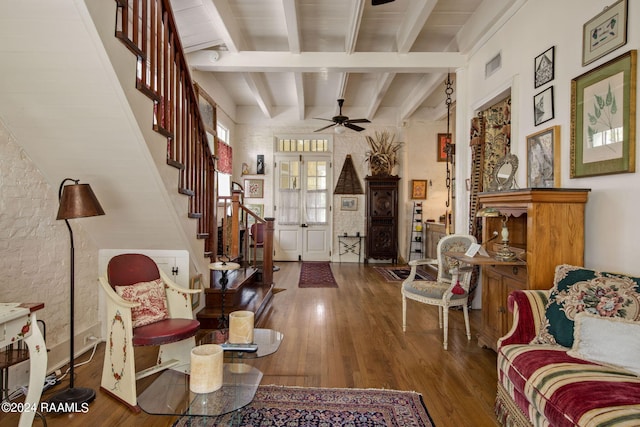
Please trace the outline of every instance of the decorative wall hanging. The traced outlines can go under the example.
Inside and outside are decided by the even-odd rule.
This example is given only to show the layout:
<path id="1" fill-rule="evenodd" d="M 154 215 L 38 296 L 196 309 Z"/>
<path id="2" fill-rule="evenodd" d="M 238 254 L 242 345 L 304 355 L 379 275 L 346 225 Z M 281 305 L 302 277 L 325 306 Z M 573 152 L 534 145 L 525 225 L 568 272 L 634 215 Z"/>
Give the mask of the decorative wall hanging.
<path id="1" fill-rule="evenodd" d="M 547 188 L 560 187 L 560 126 L 557 125 L 527 136 L 527 188 Z"/>
<path id="2" fill-rule="evenodd" d="M 482 169 L 482 191 L 486 191 L 490 185 L 494 168 L 497 161 L 505 156 L 510 150 L 511 99 L 510 97 L 495 104 L 482 112 L 484 120 L 484 137 L 481 160 L 483 162 Z"/>
<path id="3" fill-rule="evenodd" d="M 232 147 L 226 144 L 220 140 L 216 138 L 216 156 L 217 154 L 216 168 L 218 172 L 229 174 L 232 174 L 232 166 L 233 152 Z"/>
<path id="4" fill-rule="evenodd" d="M 573 79 L 571 86 L 571 137 L 570 154 L 571 164 L 570 177 L 574 178 L 616 173 L 635 172 L 635 151 L 637 51 L 632 50 L 596 68 Z"/>
<path id="5" fill-rule="evenodd" d="M 535 126 L 541 124 L 554 118 L 554 101 L 553 86 L 550 87 L 535 95 L 533 100 L 534 106 L 534 122 Z"/>
<path id="6" fill-rule="evenodd" d="M 553 46 L 535 58 L 534 63 L 535 89 L 553 80 L 554 78 L 554 57 L 555 47 Z"/>
<path id="7" fill-rule="evenodd" d="M 605 7 L 604 11 L 597 15 L 583 25 L 583 41 L 582 64 L 584 66 L 596 60 L 626 44 L 627 40 L 627 0 L 620 0 L 608 7 Z"/>
<path id="8" fill-rule="evenodd" d="M 334 193 L 335 194 L 364 194 L 363 189 L 353 163 L 351 155 L 347 154 L 345 159 Z"/>

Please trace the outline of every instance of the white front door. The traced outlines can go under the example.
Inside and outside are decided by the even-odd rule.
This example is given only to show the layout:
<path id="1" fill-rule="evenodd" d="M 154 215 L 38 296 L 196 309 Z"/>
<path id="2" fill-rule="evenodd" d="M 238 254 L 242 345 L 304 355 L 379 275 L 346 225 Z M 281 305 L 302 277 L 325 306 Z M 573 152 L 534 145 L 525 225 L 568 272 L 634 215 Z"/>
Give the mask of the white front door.
<path id="1" fill-rule="evenodd" d="M 332 181 L 331 160 L 329 155 L 295 154 L 276 154 L 275 224 L 274 261 L 329 261 L 331 252 L 331 195 Z"/>

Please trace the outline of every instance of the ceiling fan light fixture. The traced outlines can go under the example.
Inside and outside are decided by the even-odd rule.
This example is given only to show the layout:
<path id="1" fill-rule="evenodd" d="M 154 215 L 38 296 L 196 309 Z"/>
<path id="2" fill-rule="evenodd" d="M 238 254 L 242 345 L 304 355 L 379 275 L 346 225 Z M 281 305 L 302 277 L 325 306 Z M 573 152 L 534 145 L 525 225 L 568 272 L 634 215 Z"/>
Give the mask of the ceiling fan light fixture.
<path id="1" fill-rule="evenodd" d="M 341 124 L 335 126 L 334 131 L 336 134 L 344 134 L 346 131 L 346 127 Z"/>

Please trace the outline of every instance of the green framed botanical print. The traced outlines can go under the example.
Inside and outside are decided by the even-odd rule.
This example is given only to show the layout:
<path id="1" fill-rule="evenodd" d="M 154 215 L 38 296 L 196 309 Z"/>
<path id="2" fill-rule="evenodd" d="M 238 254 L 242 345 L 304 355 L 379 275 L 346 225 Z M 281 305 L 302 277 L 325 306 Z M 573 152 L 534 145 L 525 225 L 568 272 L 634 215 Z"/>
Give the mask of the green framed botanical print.
<path id="1" fill-rule="evenodd" d="M 632 50 L 573 79 L 571 83 L 571 113 L 570 178 L 576 178 L 609 174 L 635 172 L 636 83 L 637 77 L 637 50 Z"/>

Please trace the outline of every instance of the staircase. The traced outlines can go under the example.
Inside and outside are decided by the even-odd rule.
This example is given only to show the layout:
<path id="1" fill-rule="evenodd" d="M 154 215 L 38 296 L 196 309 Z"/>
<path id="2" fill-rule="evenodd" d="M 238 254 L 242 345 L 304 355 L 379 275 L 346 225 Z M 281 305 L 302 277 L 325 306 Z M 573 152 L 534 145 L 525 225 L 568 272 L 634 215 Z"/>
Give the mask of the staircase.
<path id="1" fill-rule="evenodd" d="M 219 143 L 212 128 L 205 126 L 200 109 L 201 102 L 194 88 L 180 42 L 169 0 L 115 0 L 117 9 L 115 36 L 136 56 L 136 88 L 153 102 L 153 130 L 166 139 L 166 164 L 176 169 L 178 173 L 178 193 L 188 197 L 188 218 L 197 220 L 196 238 L 204 241 L 203 256 L 213 262 L 217 261 L 218 235 L 216 209 L 219 205 L 215 191 L 215 176 L 216 159 L 213 147 L 209 145 L 209 138 L 213 137 L 214 145 Z M 225 290 L 221 290 L 219 273 L 211 270 L 209 280 L 210 286 L 205 289 L 205 307 L 197 315 L 204 329 L 217 329 L 223 309 L 225 314 L 235 310 L 250 310 L 255 312 L 257 324 L 270 303 L 273 286 L 273 220 L 256 217 L 241 203 L 241 194 L 235 191 L 232 200 L 231 230 L 230 257 L 242 263 L 243 267 L 229 275 L 229 282 Z M 266 223 L 266 229 L 263 268 L 259 270 L 254 259 L 252 268 L 245 263 L 241 243 L 241 219 L 252 214 L 255 220 Z M 211 105 L 215 122 L 215 105 Z"/>

